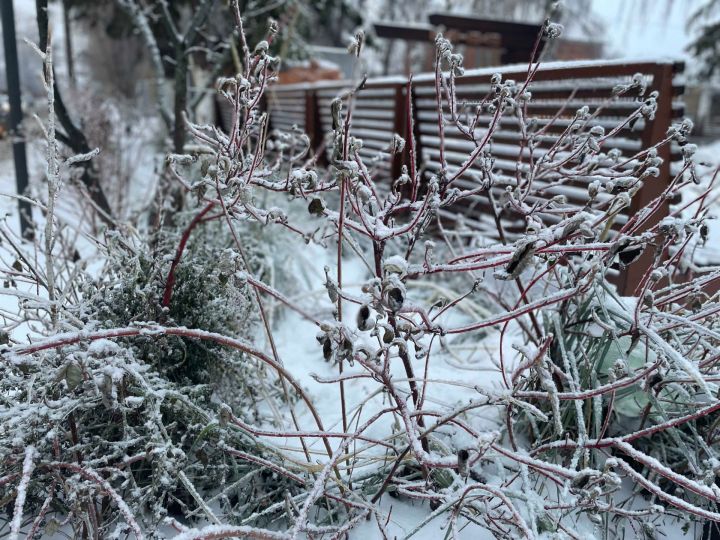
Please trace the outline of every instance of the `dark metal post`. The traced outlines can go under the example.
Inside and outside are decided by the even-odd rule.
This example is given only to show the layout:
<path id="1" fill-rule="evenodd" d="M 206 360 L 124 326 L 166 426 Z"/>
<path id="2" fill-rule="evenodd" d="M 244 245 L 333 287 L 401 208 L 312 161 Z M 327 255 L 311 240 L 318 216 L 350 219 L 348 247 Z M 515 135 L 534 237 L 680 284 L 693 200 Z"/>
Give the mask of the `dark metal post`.
<path id="1" fill-rule="evenodd" d="M 21 130 L 22 112 L 20 82 L 17 53 L 13 6 L 12 0 L 1 0 L 0 3 L 7 81 L 10 109 L 10 121 L 9 132 L 12 139 L 14 163 L 15 165 L 17 193 L 25 196 L 28 185 L 28 176 L 24 135 Z M 21 234 L 24 238 L 32 239 L 34 234 L 32 220 L 32 207 L 28 201 L 20 200 L 19 205 Z"/>
<path id="2" fill-rule="evenodd" d="M 67 66 L 70 83 L 74 88 L 75 85 L 75 76 L 72 41 L 72 34 L 70 16 L 70 6 L 68 6 L 68 0 L 63 0 L 63 16 L 65 39 L 65 47 Z"/>

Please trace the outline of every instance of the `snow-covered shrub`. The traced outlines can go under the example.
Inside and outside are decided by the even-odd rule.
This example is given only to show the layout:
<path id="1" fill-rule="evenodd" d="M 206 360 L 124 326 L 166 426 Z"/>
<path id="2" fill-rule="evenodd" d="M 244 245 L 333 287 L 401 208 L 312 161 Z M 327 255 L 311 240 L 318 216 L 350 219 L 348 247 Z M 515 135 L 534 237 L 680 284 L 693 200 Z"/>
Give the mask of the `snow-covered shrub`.
<path id="1" fill-rule="evenodd" d="M 23 529 L 51 533 L 61 527 L 73 537 L 121 537 L 130 532 L 156 531 L 167 518 L 216 519 L 204 499 L 211 492 L 212 507 L 239 521 L 283 498 L 283 490 L 294 492 L 299 485 L 276 476 L 271 470 L 249 461 L 235 459 L 232 454 L 247 453 L 262 461 L 267 452 L 252 436 L 227 427 L 217 404 L 212 403 L 210 387 L 172 384 L 147 361 L 134 355 L 134 348 L 119 342 L 100 339 L 89 344 L 81 343 L 29 357 L 9 358 L 0 365 L 0 397 L 0 436 L 4 442 L 0 451 L 4 474 L 1 490 L 3 500 L 14 495 L 15 481 L 28 471 L 26 506 L 20 507 Z"/>
<path id="2" fill-rule="evenodd" d="M 636 471 L 653 480 L 658 486 L 638 484 L 663 504 L 674 503 L 661 493 L 682 497 L 688 490 L 714 499 L 717 464 L 715 434 L 719 404 L 712 366 L 718 345 L 718 320 L 711 316 L 701 325 L 693 321 L 705 319 L 706 310 L 716 311 L 714 303 L 702 309 L 703 302 L 693 301 L 692 282 L 657 288 L 642 299 L 620 298 L 605 282 L 570 301 L 558 312 L 546 317 L 545 325 L 553 340 L 544 352 L 521 350 L 525 358 L 532 359 L 535 365 L 525 383 L 530 391 L 548 393 L 540 408 L 553 422 L 539 422 L 531 410 L 517 410 L 519 425 L 528 427 L 536 452 L 554 456 L 559 460 L 579 461 L 593 467 L 607 466 L 607 448 L 613 448 Z M 664 325 L 642 327 L 641 315 L 648 310 Z M 702 498 L 690 497 L 701 509 L 694 509 L 703 518 L 709 517 L 703 510 L 713 510 Z M 658 302 L 671 304 L 671 311 L 651 310 Z M 699 482 L 699 486 L 685 486 L 680 473 Z M 655 268 L 649 279 L 658 280 L 662 270 Z M 560 435 L 576 438 L 572 443 L 557 440 Z M 587 505 L 597 519 L 598 506 Z"/>
<path id="3" fill-rule="evenodd" d="M 268 137 L 268 116 L 259 107 L 278 65 L 264 40 L 251 50 L 239 31 L 241 74 L 219 81 L 218 90 L 235 109 L 234 126 L 228 135 L 213 126 L 187 125 L 195 141 L 193 153 L 169 156 L 169 171 L 194 201 L 167 250 L 126 253 L 132 264 L 119 257 L 109 283 L 82 295 L 96 307 L 77 314 L 80 323 L 37 342 L 4 348 L 4 392 L 9 416 L 34 406 L 40 418 L 69 390 L 88 414 L 82 426 L 97 426 L 89 403 L 105 407 L 103 429 L 114 428 L 114 411 L 135 403 L 143 413 L 122 438 L 106 439 L 87 429 L 75 443 L 67 416 L 54 417 L 55 433 L 70 432 L 59 458 L 41 430 L 10 422 L 3 488 L 16 491 L 13 519 L 42 516 L 44 500 L 55 500 L 54 478 L 80 503 L 60 508 L 78 529 L 97 530 L 86 498 L 99 497 L 121 510 L 118 521 L 157 536 L 159 520 L 173 513 L 185 520 L 168 522 L 186 538 L 298 538 L 300 534 L 339 538 L 368 518 L 375 518 L 379 535 L 390 538 L 383 494 L 425 503 L 429 514 L 409 535 L 439 516 L 454 536 L 469 523 L 479 523 L 498 538 L 610 537 L 624 529 L 647 535 L 668 520 L 720 521 L 720 493 L 714 483 L 720 449 L 717 437 L 717 296 L 703 297 L 702 289 L 720 277 L 716 269 L 678 278 L 690 240 L 704 234 L 705 197 L 701 195 L 653 225 L 651 219 L 665 201 L 696 185 L 691 151 L 666 190 L 613 232 L 612 220 L 658 172 L 657 146 L 623 157 L 585 106 L 547 155 L 516 167 L 517 180 L 491 208 L 511 207 L 526 218 L 527 228 L 513 237 L 496 218 L 500 242 L 466 241 L 474 232 L 446 230 L 438 212 L 499 185 L 490 145 L 502 115 L 511 115 L 526 128 L 532 123 L 521 104 L 533 99 L 528 89 L 539 66 L 533 61 L 526 81 L 505 81 L 497 75 L 480 111 L 492 116 L 487 126 L 455 113 L 454 79 L 462 74 L 462 58 L 447 40 L 438 37 L 435 80 L 441 171 L 430 175 L 417 160 L 415 140 L 391 136 L 391 152 L 407 146 L 411 164 L 394 180 L 366 166 L 352 124 L 353 89 L 333 100 L 328 170 L 318 168 L 307 137 L 295 132 Z M 247 225 L 264 228 L 265 239 L 281 228 L 302 247 L 311 242 L 325 248 L 326 257 L 314 258 L 326 297 L 309 308 L 292 294 L 293 278 L 272 282 L 253 254 L 269 251 L 248 241 Z M 334 371 L 313 379 L 338 396 L 338 426 L 329 425 L 304 387 L 285 364 L 265 307 L 270 303 L 311 327 L 317 339 L 314 360 Z M 275 405 L 287 412 L 274 421 L 222 403 L 222 388 L 208 386 L 218 374 L 206 364 L 232 362 L 255 381 L 271 380 L 281 403 L 264 394 L 258 410 Z M 633 299 L 619 298 L 606 276 L 617 260 L 628 265 L 643 249 L 656 254 Z M 433 378 L 432 369 L 472 345 L 490 357 L 483 369 Z M 588 204 L 574 207 L 560 197 L 548 198 L 535 181 L 542 178 L 588 184 Z M 444 159 L 446 124 L 455 125 L 473 145 L 462 167 L 452 169 Z M 149 507 L 124 476 L 128 460 L 153 471 Z M 657 96 L 648 94 L 619 126 L 653 115 Z M 688 124 L 674 126 L 658 146 L 686 142 Z M 247 327 L 231 310 L 257 315 L 255 335 L 241 335 Z M 478 162 L 484 163 L 472 189 L 457 180 Z M 257 476 L 263 481 L 248 495 L 243 482 Z M 545 37 L 556 37 L 562 28 L 547 22 Z M 293 251 L 281 263 L 292 277 Z M 360 395 L 351 401 L 348 390 L 360 380 Z M 534 144 L 537 134 L 524 128 L 525 143 Z M 41 477 L 37 473 L 59 468 L 72 471 Z M 166 412 L 156 406 L 170 399 L 178 401 Z M 136 441 L 139 449 L 127 452 L 122 441 Z M 353 260 L 358 287 L 348 281 Z M 157 382 L 142 385 L 138 373 Z M 433 390 L 448 387 L 439 400 Z M 108 451 L 119 461 L 107 464 Z"/>
<path id="4" fill-rule="evenodd" d="M 20 500 L 15 480 L 28 472 L 24 501 L 2 517 L 17 516 L 10 529 L 54 534 L 58 529 L 74 537 L 113 537 L 169 529 L 168 520 L 219 522 L 213 512 L 223 512 L 223 522 L 265 524 L 285 515 L 287 498 L 303 492 L 304 479 L 282 466 L 283 461 L 254 436 L 232 424 L 273 422 L 272 410 L 292 406 L 297 397 L 247 349 L 261 327 L 257 309 L 243 275 L 246 270 L 268 277 L 268 262 L 254 237 L 244 242 L 243 259 L 231 248 L 232 238 L 224 224 L 210 221 L 189 238 L 174 272 L 172 302 L 163 306 L 168 271 L 183 230 L 163 229 L 148 243 L 120 231 L 107 232 L 100 253 L 104 264 L 90 272 L 75 250 L 53 252 L 53 278 L 64 299 L 55 324 L 52 319 L 53 309 L 41 296 L 17 291 L 22 300 L 21 318 L 32 322 L 34 332 L 58 336 L 54 324 L 72 333 L 103 335 L 114 338 L 79 342 L 16 357 L 4 349 L 0 373 L 0 464 L 0 500 Z M 29 282 L 40 288 L 48 284 L 45 267 L 33 265 L 33 248 L 42 253 L 43 238 L 36 239 L 39 244 L 24 252 L 18 242 L 18 257 L 12 265 L 12 288 Z M 62 247 L 72 246 L 74 232 L 60 227 L 52 233 Z M 204 328 L 202 336 L 182 334 L 183 328 Z M 171 334 L 154 330 L 160 324 L 179 331 Z M 238 346 L 227 346 L 222 337 L 232 336 Z M 241 225 L 237 231 L 250 237 L 251 231 Z M 11 338 L 4 332 L 2 345 L 7 346 Z M 119 326 L 130 332 L 112 335 Z M 286 280 L 281 268 L 273 273 Z"/>
<path id="5" fill-rule="evenodd" d="M 320 174 L 309 165 L 292 166 L 297 159 L 287 137 L 279 137 L 269 150 L 283 153 L 274 174 L 255 174 L 258 156 L 240 147 L 234 132 L 227 137 L 207 128 L 195 127 L 194 136 L 214 150 L 219 167 L 204 182 L 215 187 L 216 199 L 205 199 L 231 217 L 246 216 L 294 230 L 292 215 L 256 206 L 258 191 L 286 192 L 346 239 L 337 248 L 335 269 L 325 268 L 325 289 L 334 309 L 332 320 L 315 320 L 320 355 L 338 366 L 339 375 L 324 382 L 340 385 L 343 430 L 353 439 L 363 432 L 349 427 L 343 384 L 354 377 L 373 379 L 389 399 L 406 447 L 368 477 L 365 487 L 379 498 L 385 491 L 426 501 L 448 514 L 452 528 L 460 517 L 484 513 L 486 526 L 497 536 L 505 539 L 508 527 L 530 538 L 548 531 L 560 536 L 580 523 L 621 523 L 626 518 L 636 527 L 651 528 L 662 512 L 656 500 L 699 520 L 720 518 L 711 508 L 717 497 L 714 489 L 697 481 L 691 466 L 683 476 L 675 472 L 679 445 L 671 453 L 648 442 L 661 432 L 672 436 L 679 426 L 707 430 L 706 417 L 719 409 L 708 354 L 715 345 L 713 298 L 686 307 L 682 296 L 717 278 L 712 272 L 687 281 L 678 280 L 677 266 L 689 238 L 703 233 L 703 197 L 690 202 L 695 214 L 686 219 L 677 208 L 661 223 L 645 226 L 662 203 L 696 181 L 690 155 L 664 193 L 639 211 L 616 233 L 611 228 L 614 217 L 657 174 L 659 146 L 686 139 L 688 124 L 675 125 L 661 144 L 624 157 L 619 150 L 606 147 L 608 136 L 585 107 L 547 155 L 518 169 L 519 184 L 507 188 L 504 202 L 526 217 L 526 233 L 512 238 L 498 222 L 500 244 L 452 243 L 452 231 L 440 235 L 448 246 L 426 241 L 440 210 L 496 184 L 489 143 L 502 115 L 514 114 L 520 122 L 529 123 L 518 104 L 533 99 L 527 89 L 538 66 L 531 66 L 524 84 L 496 77 L 484 108 L 493 116 L 489 126 L 467 123 L 454 110 L 454 77 L 462 75 L 461 58 L 446 39 L 438 38 L 436 85 L 438 109 L 447 104 L 450 113 L 437 124 L 443 148 L 443 124 L 455 124 L 476 145 L 459 171 L 446 167 L 439 175 L 424 175 L 414 159 L 401 178 L 386 183 L 369 170 L 358 151 L 363 141 L 352 136 L 352 90 L 333 100 L 329 171 Z M 424 405 L 432 344 L 436 339 L 448 349 L 490 328 L 500 328 L 499 387 L 476 381 L 477 401 L 438 412 Z M 252 112 L 270 60 L 257 51 L 253 61 L 247 50 L 246 61 L 260 74 L 254 86 L 249 70 L 224 86 L 240 114 L 236 125 L 255 125 L 256 149 L 261 149 L 267 117 Z M 613 264 L 629 265 L 645 250 L 655 249 L 655 260 L 640 286 L 639 302 L 619 298 L 605 277 Z M 442 279 L 447 272 L 465 275 L 465 290 L 447 302 L 429 304 L 409 286 Z M 549 200 L 532 180 L 544 177 L 589 184 L 586 207 L 568 205 L 560 196 Z M 496 301 L 496 312 L 479 321 L 463 318 L 457 307 L 480 290 Z M 369 270 L 360 294 L 345 289 L 342 276 L 349 248 Z M 489 164 L 476 189 L 462 189 L 455 181 L 481 157 Z M 651 500 L 631 497 L 604 502 L 622 487 L 623 476 L 640 484 Z M 479 421 L 472 411 L 491 405 L 500 409 L 505 420 L 494 429 Z M 653 115 L 657 96 L 648 95 L 620 125 Z M 517 356 L 509 356 L 504 346 L 509 324 L 518 329 Z M 717 444 L 694 444 L 697 460 L 714 461 Z M 457 445 L 442 427 L 469 435 L 472 442 Z M 687 497 L 672 496 L 664 486 L 666 479 L 682 486 Z M 653 379 L 672 375 L 674 388 L 659 391 Z M 688 324 L 697 309 L 711 318 Z M 277 298 L 281 294 L 255 282 L 254 287 Z M 303 506 L 302 519 L 316 501 L 311 495 Z M 549 38 L 561 31 L 550 23 L 545 28 Z M 318 479 L 314 496 L 329 488 Z M 487 272 L 493 272 L 493 283 L 481 283 Z M 330 460 L 324 469 L 328 475 L 337 461 Z M 516 427 L 529 425 L 528 437 Z M 492 498 L 502 504 L 487 510 Z M 288 308 L 300 312 L 300 307 L 284 301 Z M 414 153 L 414 140 L 403 141 Z M 297 519 L 295 532 L 305 524 Z"/>
<path id="6" fill-rule="evenodd" d="M 247 285 L 235 275 L 243 267 L 239 257 L 229 246 L 232 240 L 220 223 L 209 223 L 188 241 L 184 256 L 176 268 L 172 304 L 163 307 L 163 296 L 167 274 L 167 263 L 178 240 L 176 235 L 165 235 L 155 240 L 152 255 L 149 246 L 136 247 L 111 239 L 106 257 L 108 262 L 99 279 L 92 279 L 85 285 L 84 302 L 80 309 L 86 312 L 87 322 L 97 321 L 98 328 L 115 328 L 139 322 L 161 322 L 168 325 L 201 329 L 249 340 L 258 330 L 258 317 Z M 258 412 L 252 397 L 258 390 L 258 366 L 242 354 L 212 343 L 208 344 L 173 336 L 151 337 L 128 340 L 127 346 L 133 349 L 136 356 L 153 366 L 169 380 L 185 385 L 208 384 L 224 401 L 235 406 L 234 399 L 241 410 Z M 246 249 L 254 261 L 257 248 L 251 243 Z"/>
<path id="7" fill-rule="evenodd" d="M 214 512 L 223 512 L 223 523 L 269 524 L 286 513 L 286 503 L 303 492 L 305 479 L 285 467 L 285 461 L 240 425 L 263 422 L 281 407 L 292 407 L 297 397 L 256 355 L 252 343 L 261 319 L 244 272 L 284 279 L 283 269 L 262 251 L 250 228 L 242 224 L 236 230 L 247 237 L 241 254 L 234 250 L 232 232 L 221 222 L 212 219 L 191 236 L 185 234 L 196 213 L 175 216 L 176 227 L 168 226 L 143 239 L 130 226 L 106 231 L 103 237 L 92 237 L 84 220 L 55 210 L 68 171 L 64 166 L 78 157 L 62 161 L 49 128 L 47 200 L 40 204 L 48 223 L 32 242 L 23 243 L 3 224 L 2 262 L 6 289 L 19 299 L 16 319 L 10 318 L 1 335 L 0 396 L 0 512 L 1 534 L 66 534 L 75 538 L 158 537 L 176 521 L 220 523 Z M 34 346 L 45 337 L 77 333 L 110 338 L 63 342 L 63 347 L 37 348 L 17 356 L 9 349 L 23 327 Z M 48 126 L 54 127 L 54 108 L 50 99 Z M 46 58 L 46 73 L 52 73 L 49 53 Z M 203 329 L 202 333 L 185 331 L 186 327 Z"/>

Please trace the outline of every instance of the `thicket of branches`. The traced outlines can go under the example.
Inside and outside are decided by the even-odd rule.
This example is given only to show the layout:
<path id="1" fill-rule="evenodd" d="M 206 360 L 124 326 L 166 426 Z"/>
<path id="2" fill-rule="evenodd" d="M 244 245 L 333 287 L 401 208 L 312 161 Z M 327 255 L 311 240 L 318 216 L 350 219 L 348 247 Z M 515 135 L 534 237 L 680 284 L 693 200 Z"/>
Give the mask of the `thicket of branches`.
<path id="1" fill-rule="evenodd" d="M 60 161 L 55 140 L 51 49 L 43 51 L 48 97 L 48 194 L 43 204 L 48 222 L 34 252 L 14 241 L 7 272 L 16 285 L 23 310 L 15 324 L 29 324 L 45 337 L 15 344 L 5 333 L 0 366 L 0 488 L 10 537 L 65 530 L 76 537 L 160 537 L 175 530 L 180 538 L 340 538 L 368 518 L 376 524 L 379 536 L 390 537 L 381 498 L 391 496 L 427 503 L 428 517 L 409 536 L 440 515 L 452 537 L 468 522 L 481 524 L 499 538 L 579 538 L 578 524 L 594 524 L 597 535 L 608 538 L 624 528 L 650 538 L 665 521 L 720 522 L 718 415 L 718 298 L 702 293 L 720 271 L 694 267 L 691 252 L 706 237 L 707 198 L 717 178 L 697 177 L 687 121 L 673 126 L 660 144 L 626 156 L 607 146 L 612 132 L 593 124 L 593 114 L 584 107 L 545 155 L 519 167 L 519 182 L 507 187 L 504 202 L 528 219 L 526 234 L 512 237 L 497 219 L 499 243 L 462 242 L 439 221 L 439 210 L 501 185 L 489 148 L 501 117 L 513 115 L 526 129 L 532 81 L 540 65 L 531 61 L 525 81 L 507 81 L 496 75 L 473 120 L 456 114 L 453 80 L 462 74 L 462 59 L 440 35 L 436 44 L 436 95 L 441 149 L 447 124 L 457 127 L 474 145 L 460 169 L 449 168 L 441 152 L 442 174 L 431 175 L 415 157 L 416 141 L 394 138 L 390 153 L 408 149 L 412 160 L 399 178 L 387 179 L 360 157 L 361 139 L 353 136 L 352 101 L 361 84 L 332 101 L 334 128 L 327 141 L 329 167 L 322 170 L 305 134 L 271 132 L 261 99 L 276 76 L 278 60 L 268 53 L 277 26 L 255 45 L 247 44 L 237 3 L 233 2 L 242 71 L 217 83 L 218 92 L 234 106 L 234 125 L 228 134 L 213 126 L 187 124 L 193 152 L 168 155 L 168 169 L 185 193 L 185 212 L 170 226 L 148 239 L 117 229 L 96 240 L 107 258 L 104 271 L 92 273 L 65 256 L 75 233 L 52 208 L 66 167 L 91 154 Z M 317 328 L 317 359 L 337 365 L 337 376 L 316 379 L 340 394 L 341 425 L 331 430 L 308 393 L 283 363 L 268 306 L 303 318 Z M 308 241 L 328 247 L 336 264 L 324 270 L 329 316 L 321 319 L 293 295 L 291 278 L 273 280 L 271 266 L 291 266 L 268 257 L 277 229 L 294 240 L 285 257 L 297 257 Z M 453 348 L 482 339 L 498 340 L 498 357 L 491 360 L 498 384 L 468 377 L 438 381 L 427 374 Z M 609 223 L 657 173 L 660 146 L 682 144 L 684 161 L 666 189 L 613 233 Z M 655 254 L 634 299 L 620 298 L 606 276 L 613 263 L 629 264 L 646 249 Z M 537 185 L 543 178 L 562 183 L 571 179 L 588 184 L 587 205 L 580 207 L 543 195 Z M 459 406 L 441 406 L 428 399 L 428 389 L 435 384 L 474 390 L 477 397 Z M 361 378 L 385 400 L 350 409 L 345 388 Z M 657 96 L 650 94 L 617 126 L 654 115 Z M 655 225 L 648 226 L 665 201 L 692 189 L 696 192 Z M 345 277 L 349 265 L 365 267 L 367 280 L 353 293 Z M 483 296 L 490 309 L 486 316 L 469 316 L 463 308 Z M 440 301 L 418 291 L 421 284 L 434 284 L 453 294 Z M 462 188 L 457 180 L 470 168 L 481 168 L 474 188 Z M 490 429 L 478 413 L 492 409 L 499 420 Z M 302 458 L 278 442 L 297 439 Z M 524 143 L 533 146 L 536 134 L 523 128 Z M 548 21 L 545 39 L 561 30 Z"/>

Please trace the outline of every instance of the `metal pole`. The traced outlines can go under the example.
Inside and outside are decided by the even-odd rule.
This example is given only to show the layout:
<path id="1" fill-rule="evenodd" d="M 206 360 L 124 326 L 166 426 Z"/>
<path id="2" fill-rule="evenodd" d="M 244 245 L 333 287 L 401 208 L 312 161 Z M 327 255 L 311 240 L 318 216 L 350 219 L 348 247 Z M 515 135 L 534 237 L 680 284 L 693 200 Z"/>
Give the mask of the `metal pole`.
<path id="1" fill-rule="evenodd" d="M 16 175 L 16 181 L 17 193 L 22 196 L 26 194 L 28 183 L 28 176 L 26 156 L 25 141 L 22 131 L 22 113 L 21 94 L 14 21 L 13 0 L 0 0 L 0 13 L 2 20 L 3 39 L 10 110 L 10 121 L 9 132 L 12 139 L 13 153 Z M 23 238 L 30 239 L 34 238 L 34 232 L 32 220 L 32 206 L 28 201 L 20 200 L 19 205 L 20 228 Z"/>
<path id="2" fill-rule="evenodd" d="M 75 75 L 73 54 L 72 37 L 70 14 L 70 7 L 67 5 L 69 0 L 63 0 L 63 15 L 65 39 L 65 49 L 68 73 L 70 83 L 73 88 L 75 87 Z"/>

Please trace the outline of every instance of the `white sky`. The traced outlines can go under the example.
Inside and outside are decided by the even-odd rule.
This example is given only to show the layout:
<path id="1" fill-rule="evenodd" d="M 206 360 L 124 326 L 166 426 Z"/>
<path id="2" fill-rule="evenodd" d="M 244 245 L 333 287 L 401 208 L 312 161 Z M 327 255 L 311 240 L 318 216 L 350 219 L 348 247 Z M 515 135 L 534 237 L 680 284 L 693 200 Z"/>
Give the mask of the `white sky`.
<path id="1" fill-rule="evenodd" d="M 681 58 L 688 58 L 687 54 L 684 50 L 692 37 L 686 29 L 687 16 L 701 5 L 699 0 L 593 0 L 593 11 L 605 22 L 606 36 L 587 36 L 605 40 L 606 52 L 610 57 L 653 57 L 657 56 Z"/>

